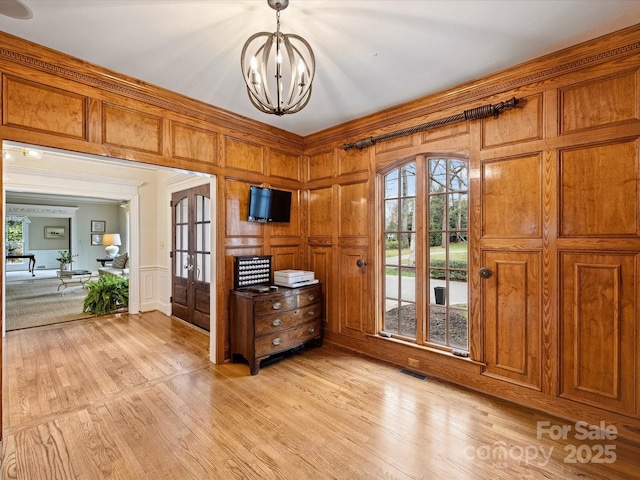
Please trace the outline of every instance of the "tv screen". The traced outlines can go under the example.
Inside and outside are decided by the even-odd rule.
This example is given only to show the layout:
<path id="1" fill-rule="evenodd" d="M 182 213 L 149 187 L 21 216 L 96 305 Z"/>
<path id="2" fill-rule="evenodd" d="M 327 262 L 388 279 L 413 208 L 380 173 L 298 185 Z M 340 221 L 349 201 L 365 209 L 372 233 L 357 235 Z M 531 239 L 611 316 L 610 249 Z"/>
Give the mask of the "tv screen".
<path id="1" fill-rule="evenodd" d="M 250 186 L 249 205 L 249 213 L 248 220 L 258 222 L 267 222 L 269 217 L 269 210 L 271 193 L 270 189 L 254 186 Z"/>
<path id="2" fill-rule="evenodd" d="M 269 222 L 290 222 L 291 192 L 255 186 L 250 186 L 248 221 L 260 222 L 264 223 Z"/>
<path id="3" fill-rule="evenodd" d="M 291 191 L 276 190 L 272 189 L 271 194 L 269 221 L 276 222 L 290 222 L 291 195 Z"/>

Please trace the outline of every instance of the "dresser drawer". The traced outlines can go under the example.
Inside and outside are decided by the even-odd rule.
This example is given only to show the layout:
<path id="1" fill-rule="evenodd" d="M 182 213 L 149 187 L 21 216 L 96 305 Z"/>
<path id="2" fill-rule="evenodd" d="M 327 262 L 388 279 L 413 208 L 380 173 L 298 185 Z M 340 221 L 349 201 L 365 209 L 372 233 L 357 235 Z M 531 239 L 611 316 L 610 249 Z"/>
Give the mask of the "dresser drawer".
<path id="1" fill-rule="evenodd" d="M 255 353 L 256 357 L 260 357 L 272 354 L 281 351 L 287 350 L 317 337 L 321 334 L 321 321 L 317 319 L 296 327 L 286 330 L 266 335 L 256 338 L 255 345 Z"/>
<path id="2" fill-rule="evenodd" d="M 282 311 L 282 312 L 295 309 L 297 305 L 296 295 L 290 295 L 288 296 L 276 296 L 263 300 L 256 301 L 254 305 L 254 311 L 256 316 L 270 314 Z"/>
<path id="3" fill-rule="evenodd" d="M 267 333 L 271 333 L 287 329 L 320 317 L 321 309 L 321 304 L 317 301 L 315 304 L 307 306 L 301 309 L 264 316 L 256 317 L 255 324 L 255 335 L 261 335 Z"/>
<path id="4" fill-rule="evenodd" d="M 298 307 L 302 307 L 306 305 L 319 301 L 321 297 L 321 286 L 317 285 L 312 288 L 306 289 L 298 293 L 298 299 L 297 303 Z"/>

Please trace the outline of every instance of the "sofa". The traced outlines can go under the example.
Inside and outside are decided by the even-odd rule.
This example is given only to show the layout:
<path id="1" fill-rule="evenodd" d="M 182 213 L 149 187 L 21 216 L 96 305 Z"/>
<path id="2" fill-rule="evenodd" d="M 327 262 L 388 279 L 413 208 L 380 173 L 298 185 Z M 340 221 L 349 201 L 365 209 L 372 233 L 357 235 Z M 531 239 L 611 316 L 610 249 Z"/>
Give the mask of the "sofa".
<path id="1" fill-rule="evenodd" d="M 105 275 L 109 275 L 121 277 L 128 277 L 129 273 L 129 260 L 128 253 L 124 253 L 120 255 L 116 255 L 110 265 L 102 267 L 98 269 L 99 276 Z"/>

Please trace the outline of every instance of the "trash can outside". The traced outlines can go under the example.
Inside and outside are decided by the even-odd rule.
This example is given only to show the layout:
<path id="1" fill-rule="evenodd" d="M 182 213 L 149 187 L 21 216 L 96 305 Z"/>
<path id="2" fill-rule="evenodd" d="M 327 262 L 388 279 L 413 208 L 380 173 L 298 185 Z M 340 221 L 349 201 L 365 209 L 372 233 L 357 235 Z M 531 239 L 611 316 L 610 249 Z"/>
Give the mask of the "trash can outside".
<path id="1" fill-rule="evenodd" d="M 439 305 L 445 305 L 445 297 L 446 287 L 436 286 L 434 289 L 435 299 L 435 303 Z"/>

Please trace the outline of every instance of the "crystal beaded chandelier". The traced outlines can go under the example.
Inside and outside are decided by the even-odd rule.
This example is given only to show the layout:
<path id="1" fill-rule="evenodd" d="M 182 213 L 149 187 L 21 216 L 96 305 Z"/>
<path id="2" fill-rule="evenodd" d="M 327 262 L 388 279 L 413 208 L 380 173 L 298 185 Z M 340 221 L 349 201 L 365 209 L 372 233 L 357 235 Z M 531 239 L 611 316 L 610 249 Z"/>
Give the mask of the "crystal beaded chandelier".
<path id="1" fill-rule="evenodd" d="M 306 106 L 310 98 L 315 69 L 315 58 L 309 43 L 300 36 L 292 34 L 283 34 L 280 30 L 280 12 L 288 7 L 289 0 L 267 0 L 268 5 L 276 11 L 277 28 L 275 33 L 261 32 L 254 34 L 246 41 L 241 54 L 241 66 L 249 97 L 254 106 L 262 112 L 279 116 L 298 112 Z"/>

